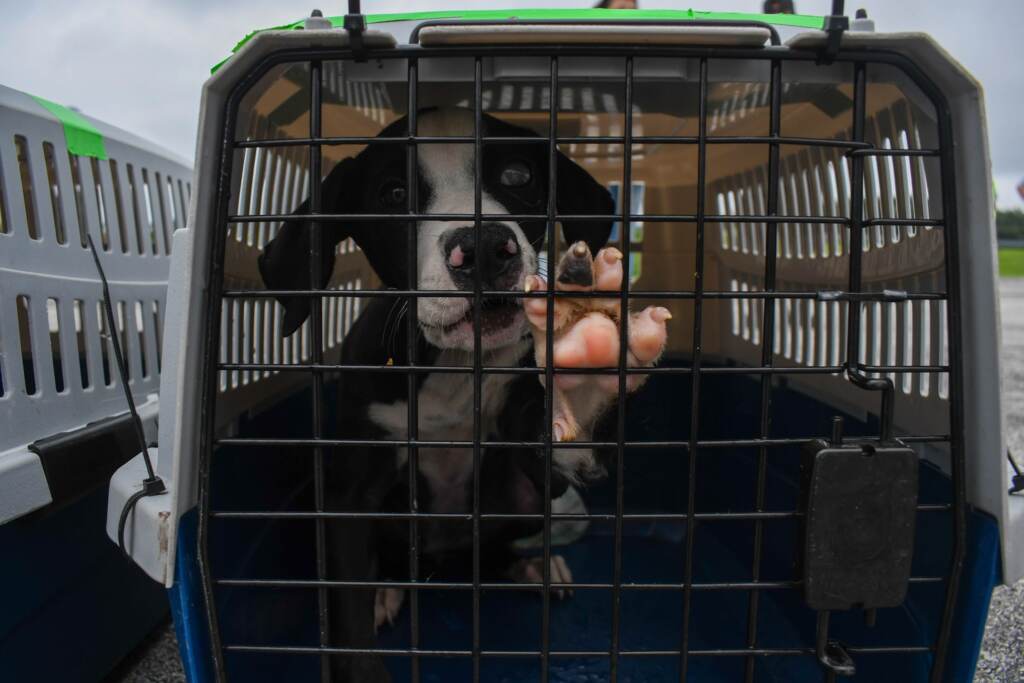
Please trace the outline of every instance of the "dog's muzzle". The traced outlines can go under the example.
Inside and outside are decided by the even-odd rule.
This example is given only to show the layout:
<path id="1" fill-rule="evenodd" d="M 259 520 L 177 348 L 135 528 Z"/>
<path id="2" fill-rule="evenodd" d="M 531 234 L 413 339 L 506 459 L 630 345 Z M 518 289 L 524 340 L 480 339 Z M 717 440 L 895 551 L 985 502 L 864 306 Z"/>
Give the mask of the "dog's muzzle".
<path id="1" fill-rule="evenodd" d="M 461 227 L 448 232 L 443 241 L 443 251 L 452 281 L 459 290 L 470 290 L 474 288 L 474 283 L 478 270 L 482 289 L 507 290 L 516 286 L 522 271 L 522 250 L 512 229 L 502 223 L 483 223 L 478 239 L 474 227 Z"/>

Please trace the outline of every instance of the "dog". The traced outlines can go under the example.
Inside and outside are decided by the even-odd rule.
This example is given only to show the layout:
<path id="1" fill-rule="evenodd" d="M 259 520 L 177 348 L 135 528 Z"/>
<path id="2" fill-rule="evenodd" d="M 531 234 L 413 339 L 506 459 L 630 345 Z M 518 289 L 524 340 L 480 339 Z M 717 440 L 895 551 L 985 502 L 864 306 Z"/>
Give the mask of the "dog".
<path id="1" fill-rule="evenodd" d="M 556 290 L 609 292 L 609 298 L 558 299 L 549 317 L 545 297 L 485 297 L 478 315 L 482 362 L 484 366 L 544 367 L 548 333 L 553 335 L 553 363 L 559 367 L 614 367 L 619 363 L 620 316 L 629 315 L 629 366 L 653 366 L 664 348 L 669 310 L 655 306 L 635 314 L 619 310 L 623 255 L 607 243 L 614 206 L 610 193 L 579 165 L 557 151 L 555 203 L 559 214 L 595 218 L 563 222 L 562 233 L 569 247 L 554 270 Z M 463 516 L 474 508 L 473 450 L 465 447 L 418 447 L 417 512 L 464 515 L 458 519 L 420 519 L 416 539 L 411 538 L 409 519 L 332 518 L 327 525 L 328 579 L 347 583 L 331 592 L 330 645 L 357 651 L 332 658 L 332 680 L 362 683 L 390 680 L 380 658 L 360 653 L 375 646 L 377 629 L 393 620 L 403 604 L 404 590 L 349 587 L 347 582 L 422 579 L 467 560 L 473 544 L 473 524 Z M 416 226 L 415 286 L 418 290 L 472 291 L 477 277 L 485 291 L 542 293 L 548 284 L 538 273 L 538 255 L 546 235 L 545 219 L 483 221 L 477 237 L 474 223 L 422 219 Z M 408 358 L 407 305 L 401 298 L 371 298 L 343 341 L 342 365 L 472 366 L 475 318 L 472 297 L 426 296 L 418 299 L 415 359 Z M 313 283 L 309 266 L 311 235 L 308 224 L 298 219 L 287 221 L 259 257 L 259 271 L 268 290 L 301 290 L 327 286 L 338 242 L 351 236 L 387 289 L 410 287 L 409 241 L 412 228 L 407 221 L 324 222 L 321 228 L 321 281 Z M 325 504 L 328 511 L 409 513 L 410 475 L 406 447 L 354 446 L 335 449 L 325 459 Z M 369 144 L 357 155 L 339 162 L 322 183 L 323 214 L 400 214 L 408 211 L 405 145 Z M 547 144 L 502 141 L 483 143 L 480 205 L 484 214 L 547 214 L 550 158 Z M 338 404 L 339 436 L 361 440 L 401 441 L 409 438 L 408 374 L 350 371 L 341 376 Z M 482 380 L 480 430 L 482 439 L 508 443 L 541 441 L 546 433 L 544 377 L 534 374 L 485 374 Z M 541 513 L 544 509 L 546 463 L 542 451 L 486 447 L 479 461 L 479 509 L 484 513 Z M 418 144 L 418 213 L 465 214 L 475 211 L 474 144 Z M 438 371 L 414 373 L 418 413 L 416 439 L 445 442 L 474 440 L 472 374 Z M 618 394 L 618 375 L 557 375 L 554 382 L 551 432 L 554 442 L 585 441 Z M 536 533 L 541 523 L 487 519 L 480 522 L 480 574 L 539 584 L 544 570 L 541 558 L 523 558 L 510 550 L 512 542 Z M 554 448 L 550 492 L 556 502 L 604 473 L 591 448 Z M 474 134 L 474 112 L 457 107 L 418 111 L 419 136 L 464 136 Z M 294 333 L 310 314 L 310 301 L 304 297 L 280 297 L 284 335 Z M 485 114 L 483 136 L 536 138 L 533 132 Z M 562 556 L 551 555 L 551 582 L 572 583 L 571 573 Z M 378 137 L 406 136 L 409 124 L 404 117 L 384 129 Z M 420 575 L 410 575 L 409 546 L 416 540 Z M 644 376 L 630 373 L 626 390 L 638 389 Z M 308 213 L 307 201 L 295 213 Z"/>

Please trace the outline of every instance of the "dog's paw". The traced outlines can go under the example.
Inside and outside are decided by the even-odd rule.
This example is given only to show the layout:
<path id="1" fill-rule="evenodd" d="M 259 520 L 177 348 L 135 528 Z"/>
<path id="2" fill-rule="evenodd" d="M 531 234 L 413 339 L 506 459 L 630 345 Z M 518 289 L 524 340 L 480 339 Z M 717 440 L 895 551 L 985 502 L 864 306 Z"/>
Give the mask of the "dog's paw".
<path id="1" fill-rule="evenodd" d="M 543 584 L 543 557 L 532 557 L 518 560 L 508 569 L 507 574 L 512 581 L 525 584 Z M 550 583 L 555 584 L 570 584 L 573 580 L 571 572 L 564 558 L 560 555 L 550 555 Z M 552 587 L 552 594 L 560 600 L 573 595 L 572 588 Z"/>
<path id="2" fill-rule="evenodd" d="M 374 627 L 376 632 L 383 624 L 394 625 L 394 620 L 401 609 L 405 595 L 405 590 L 397 588 L 378 588 L 376 592 L 374 610 Z"/>
<path id="3" fill-rule="evenodd" d="M 609 297 L 556 298 L 552 312 L 553 356 L 554 366 L 564 368 L 602 368 L 617 367 L 620 356 L 621 299 L 617 294 L 621 289 L 623 278 L 623 254 L 614 247 L 603 248 L 594 259 L 584 241 L 573 243 L 559 262 L 555 275 L 555 289 L 561 291 L 609 291 Z M 618 375 L 581 375 L 559 374 L 555 376 L 552 434 L 555 441 L 572 441 L 586 438 L 600 414 L 617 395 L 620 381 Z M 649 367 L 654 365 L 663 351 L 667 338 L 667 321 L 672 318 L 668 309 L 659 306 L 647 308 L 637 313 L 629 313 L 627 363 L 629 367 Z M 530 297 L 525 300 L 524 309 L 533 333 L 536 360 L 539 367 L 547 365 L 548 304 L 546 298 Z M 527 278 L 524 287 L 527 292 L 545 291 L 548 285 L 542 277 L 534 275 Z M 643 384 L 647 375 L 629 374 L 626 378 L 626 391 L 633 392 Z"/>

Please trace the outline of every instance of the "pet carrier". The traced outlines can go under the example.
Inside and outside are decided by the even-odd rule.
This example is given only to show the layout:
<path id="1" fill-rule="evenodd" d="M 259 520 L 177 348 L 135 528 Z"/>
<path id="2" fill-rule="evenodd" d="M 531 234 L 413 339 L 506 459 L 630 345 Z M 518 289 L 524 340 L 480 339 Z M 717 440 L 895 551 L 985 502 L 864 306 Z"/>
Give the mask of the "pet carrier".
<path id="1" fill-rule="evenodd" d="M 980 88 L 932 39 L 920 34 L 875 34 L 843 17 L 770 17 L 677 12 L 533 11 L 366 16 L 351 12 L 255 33 L 217 69 L 204 90 L 191 221 L 174 246 L 157 468 L 173 495 L 141 500 L 132 518 L 131 553 L 169 588 L 189 680 L 638 681 L 971 680 L 992 585 L 1021 576 L 1020 498 L 1009 499 L 1001 429 L 991 187 Z M 617 360 L 584 370 L 558 362 L 552 334 L 538 334 L 537 354 L 561 365 L 503 362 L 484 324 L 524 306 L 555 320 L 555 303 L 602 300 L 619 322 Z M 616 390 L 603 421 L 573 443 L 557 423 L 563 374 Z M 614 292 L 563 291 L 560 259 L 585 258 L 607 242 L 619 250 L 628 276 Z M 655 367 L 634 367 L 631 319 L 614 304 L 663 306 L 671 315 L 664 355 Z M 502 224 L 529 234 L 547 283 L 532 291 L 486 284 L 481 271 L 528 248 L 502 231 Z M 490 529 L 520 524 L 513 548 L 536 580 L 522 583 L 491 573 Z M 501 381 L 538 393 L 536 422 L 493 423 L 494 411 L 522 407 Z M 606 466 L 606 477 L 571 486 L 559 472 L 562 462 L 594 452 Z M 432 484 L 457 460 L 466 497 L 454 507 Z M 429 278 L 440 259 L 452 274 L 480 255 L 471 277 L 455 290 Z M 519 484 L 536 494 L 532 511 L 496 507 L 495 501 Z M 111 497 L 122 501 L 143 476 L 134 462 L 115 475 Z M 446 565 L 435 553 L 443 529 L 469 539 Z M 426 314 L 446 306 L 469 311 L 459 325 L 429 327 Z M 532 473 L 490 488 L 480 483 L 502 465 Z M 455 328 L 472 330 L 461 352 L 436 341 Z M 368 415 L 377 429 L 361 430 L 356 415 Z M 340 504 L 337 490 L 360 488 Z"/>
<path id="2" fill-rule="evenodd" d="M 51 102 L 0 85 L 0 416 L 0 549 L 3 611 L 0 617 L 0 669 L 7 680 L 94 680 L 106 674 L 166 613 L 166 602 L 150 581 L 105 539 L 107 489 L 111 475 L 139 451 L 110 343 L 116 334 L 126 352 L 130 387 L 151 438 L 155 440 L 166 283 L 172 232 L 183 227 L 191 175 L 190 165 L 138 137 Z M 109 282 L 115 323 L 112 329 L 103 306 L 101 283 L 88 240 L 94 241 Z M 62 658 L 52 657 L 53 642 L 61 642 Z"/>

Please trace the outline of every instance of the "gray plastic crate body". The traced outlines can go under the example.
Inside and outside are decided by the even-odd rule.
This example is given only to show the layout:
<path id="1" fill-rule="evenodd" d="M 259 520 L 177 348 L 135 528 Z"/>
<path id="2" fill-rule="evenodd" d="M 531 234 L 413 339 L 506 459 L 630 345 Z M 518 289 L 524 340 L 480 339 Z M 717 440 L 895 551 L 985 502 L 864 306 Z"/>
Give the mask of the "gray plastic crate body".
<path id="1" fill-rule="evenodd" d="M 163 331 L 170 246 L 173 233 L 182 228 L 192 180 L 189 163 L 131 134 L 93 119 L 87 119 L 102 135 L 108 159 L 69 155 L 62 123 L 30 95 L 0 86 L 0 188 L 3 215 L 0 239 L 0 423 L 0 523 L 50 503 L 50 492 L 38 457 L 28 448 L 33 442 L 120 414 L 127 410 L 100 304 L 102 295 L 99 278 L 84 236 L 93 237 L 107 276 L 127 362 L 132 393 L 153 421 L 160 378 L 160 335 Z"/>

